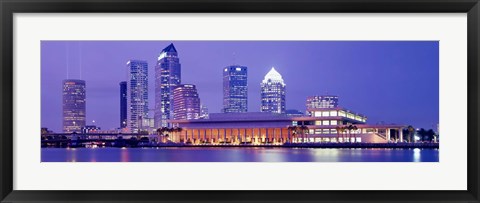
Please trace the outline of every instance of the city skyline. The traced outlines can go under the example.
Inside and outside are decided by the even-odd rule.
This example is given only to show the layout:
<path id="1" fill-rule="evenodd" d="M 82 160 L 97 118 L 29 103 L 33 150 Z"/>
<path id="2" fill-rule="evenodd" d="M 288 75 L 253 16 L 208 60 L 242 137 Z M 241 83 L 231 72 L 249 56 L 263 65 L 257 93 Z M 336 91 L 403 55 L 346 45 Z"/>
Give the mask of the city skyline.
<path id="1" fill-rule="evenodd" d="M 278 58 L 278 65 L 271 65 L 277 67 L 281 67 L 281 72 L 285 79 L 285 83 L 288 83 L 287 104 L 286 109 L 296 109 L 305 112 L 306 96 L 332 94 L 340 97 L 340 106 L 348 108 L 356 109 L 369 117 L 369 122 L 378 122 L 411 124 L 420 127 L 431 128 L 438 123 L 438 42 L 338 42 L 311 42 L 307 45 L 303 42 L 215 42 L 209 41 L 191 42 L 181 41 L 179 42 L 173 42 L 179 51 L 179 58 L 182 58 L 182 66 L 183 70 L 182 73 L 187 78 L 186 83 L 193 84 L 197 86 L 202 103 L 205 103 L 208 108 L 211 112 L 220 112 L 222 99 L 222 91 L 215 92 L 219 89 L 217 86 L 222 87 L 221 83 L 222 77 L 217 76 L 225 66 L 233 65 L 228 63 L 225 49 L 232 49 L 237 50 L 248 47 L 250 48 L 248 53 L 237 51 L 236 52 L 242 61 L 238 64 L 244 64 L 248 67 L 255 67 L 252 75 L 250 70 L 248 82 L 249 86 L 248 99 L 248 103 L 250 112 L 260 111 L 260 101 L 259 97 L 260 81 L 254 80 L 263 77 L 266 73 L 260 74 L 264 71 L 268 71 L 271 67 L 259 67 L 259 65 L 252 65 L 252 61 L 243 59 L 242 57 L 247 58 L 258 55 L 258 51 L 251 51 L 251 46 L 257 44 L 260 50 L 264 47 L 269 47 L 272 52 L 271 55 L 279 55 L 288 53 L 292 54 L 290 59 L 296 63 L 301 64 L 297 59 L 299 56 L 294 55 L 298 50 L 294 52 L 288 52 L 291 48 L 292 44 L 298 47 L 315 49 L 311 47 L 311 43 L 319 47 L 324 46 L 335 49 L 329 51 L 341 50 L 348 51 L 357 50 L 362 47 L 366 47 L 372 49 L 374 53 L 371 50 L 368 55 L 373 55 L 378 54 L 377 60 L 387 64 L 388 60 L 392 60 L 392 62 L 398 62 L 405 58 L 411 59 L 397 65 L 396 69 L 390 70 L 379 66 L 375 60 L 370 61 L 365 68 L 375 70 L 370 74 L 362 75 L 354 68 L 349 69 L 345 67 L 342 69 L 351 70 L 342 74 L 332 74 L 335 64 L 327 60 L 322 63 L 317 64 L 313 63 L 304 69 L 296 67 L 281 65 L 289 62 L 285 57 L 268 57 L 256 59 L 257 63 L 261 63 L 262 59 L 266 62 L 275 60 L 272 58 Z M 97 120 L 98 125 L 104 129 L 109 129 L 118 127 L 119 114 L 117 117 L 110 109 L 100 109 L 87 107 L 87 126 L 93 120 Z M 95 43 L 101 44 L 104 43 L 114 45 L 115 43 L 126 44 L 141 44 L 145 41 L 137 42 L 70 42 L 68 46 L 63 42 L 55 42 L 47 42 L 52 43 L 53 49 L 60 53 L 66 49 L 72 49 L 71 53 L 75 51 L 75 44 L 82 44 L 82 51 L 88 50 L 88 47 L 95 47 Z M 223 53 L 224 57 L 213 57 L 219 59 L 219 62 L 227 63 L 217 67 L 201 68 L 206 66 L 199 58 L 203 57 L 205 61 L 208 61 L 212 49 L 219 50 Z M 395 99 L 401 98 L 403 102 L 410 105 L 415 104 L 412 109 L 418 109 L 411 111 L 407 111 L 411 117 L 409 122 L 405 115 L 398 115 L 398 103 L 390 101 L 392 97 Z M 369 89 L 370 91 L 361 91 L 347 90 L 338 87 L 340 83 L 354 87 L 363 87 L 355 84 L 361 84 L 369 86 L 365 81 L 369 82 L 373 79 L 380 84 Z M 107 103 L 110 99 L 115 98 L 116 103 L 111 103 L 110 108 L 117 106 L 116 110 L 118 115 L 119 104 L 118 83 L 126 78 L 117 77 L 111 77 L 112 82 L 117 87 L 115 97 L 108 98 L 107 101 L 99 101 Z M 89 94 L 87 104 L 91 106 L 92 101 L 98 100 L 99 97 L 95 97 L 95 93 L 99 93 L 98 89 L 103 89 L 106 97 L 109 95 L 108 88 L 96 85 L 88 85 L 88 87 L 93 89 L 93 98 Z M 42 126 L 50 129 L 57 130 L 54 123 L 51 118 L 43 117 L 47 115 L 42 114 Z M 321 77 L 317 82 L 311 83 L 313 87 L 308 86 L 308 78 L 302 71 L 308 72 L 314 71 L 316 74 L 311 75 Z M 70 64 L 65 64 L 63 68 L 58 65 L 56 69 L 59 73 L 45 76 L 55 76 L 54 80 L 61 77 L 62 73 L 76 62 L 70 62 Z M 43 94 L 56 94 L 51 92 L 43 85 L 45 81 L 42 80 L 42 111 L 45 111 L 48 105 L 44 106 L 44 95 L 49 99 L 54 98 Z M 193 58 L 191 53 L 198 49 L 198 44 L 202 49 L 204 44 L 213 44 L 213 47 L 208 47 L 211 51 L 198 52 Z M 44 60 L 44 48 L 50 48 L 42 42 L 42 79 L 45 71 L 50 71 L 44 69 L 49 62 Z M 316 56 L 307 51 L 299 54 L 307 55 L 307 61 L 312 61 L 317 62 L 318 58 L 322 58 L 321 55 Z M 90 64 L 88 60 L 82 59 L 83 68 L 77 67 L 77 70 L 83 70 L 88 77 L 89 68 L 100 68 L 93 66 L 94 67 L 85 66 L 85 64 Z M 105 73 L 97 70 L 97 74 L 105 76 L 112 76 L 121 75 L 122 71 L 120 68 L 119 73 L 106 71 Z M 387 91 L 390 94 L 385 94 L 384 84 L 389 84 L 393 82 L 399 83 L 390 87 L 391 91 L 396 93 L 392 95 Z M 416 89 L 412 88 L 410 83 L 401 81 L 415 81 L 420 90 L 425 90 L 422 92 L 411 91 Z M 162 42 L 153 42 L 150 44 L 161 44 L 155 49 L 161 49 L 171 43 L 163 40 Z M 133 56 L 129 58 L 152 58 L 159 53 L 153 53 L 145 57 Z M 365 98 L 376 99 L 367 103 L 365 108 L 364 97 L 359 97 L 359 94 L 364 94 Z M 409 98 L 424 98 L 422 97 L 415 97 L 415 95 L 424 95 L 427 101 L 420 99 L 415 99 L 416 102 L 412 102 Z M 431 115 L 420 115 L 418 110 L 425 110 L 430 111 Z M 104 115 L 97 115 L 96 109 L 105 112 L 111 112 Z M 420 58 L 423 56 L 419 51 L 431 50 L 424 53 L 430 57 L 424 58 Z M 385 49 L 394 53 L 385 58 Z M 337 78 L 342 82 L 337 81 L 333 84 L 329 77 Z M 342 68 L 342 61 L 337 61 L 338 63 L 336 68 Z M 412 67 L 411 62 L 417 62 L 421 64 Z M 154 89 L 150 87 L 148 94 L 152 95 Z M 378 109 L 367 108 L 369 103 Z M 279 47 L 286 52 L 277 53 Z M 115 122 L 118 125 L 111 125 L 109 119 Z M 197 59 L 196 63 L 191 63 L 192 58 Z M 330 64 L 324 69 L 320 68 L 326 64 Z M 218 44 L 228 45 L 225 47 L 219 47 Z M 137 51 L 138 46 L 130 45 Z M 130 50 L 118 50 L 117 52 L 125 52 Z M 360 63 L 355 66 L 364 66 L 365 64 Z M 424 78 L 421 80 L 415 80 L 420 76 Z M 69 57 L 75 58 L 77 55 L 73 54 Z M 403 88 L 397 85 L 399 84 L 407 86 Z M 418 119 L 424 116 L 431 117 L 429 118 Z M 70 76 L 74 69 L 70 68 Z M 375 102 L 384 103 L 380 105 L 375 104 Z M 324 53 L 333 56 L 328 51 Z M 406 68 L 403 74 L 401 68 Z M 89 83 L 89 78 L 86 78 L 86 83 Z M 113 81 L 115 78 L 119 78 L 119 81 Z M 96 82 L 100 84 L 106 80 Z M 100 55 L 109 55 L 108 52 Z M 382 108 L 387 114 L 382 113 Z M 339 56 L 345 57 L 345 55 L 339 54 Z M 254 109 L 250 106 L 258 106 Z M 362 55 L 361 51 L 356 53 Z M 190 57 L 183 56 L 184 53 Z M 65 61 L 76 61 L 71 59 Z M 55 50 L 55 43 L 58 44 Z M 108 81 L 111 78 L 104 78 Z M 350 49 L 345 49 L 345 47 L 350 47 Z M 399 78 L 394 78 L 397 74 Z M 403 97 L 398 97 L 398 95 L 403 95 Z M 373 89 L 374 94 L 370 93 Z M 255 92 L 259 95 L 254 96 Z M 352 58 L 347 55 L 346 58 Z M 77 73 L 77 76 L 83 74 Z M 250 77 L 255 78 L 253 81 Z M 275 51 L 272 47 L 276 47 Z M 118 63 L 116 61 L 110 63 Z M 351 80 L 356 78 L 359 80 Z M 151 86 L 151 82 L 147 85 Z M 292 85 L 294 89 L 291 91 Z M 53 117 L 55 114 L 49 115 Z M 147 107 L 152 109 L 152 106 Z M 83 56 L 88 55 L 84 53 Z M 109 57 L 104 56 L 105 59 Z M 411 66 L 404 66 L 407 64 Z M 296 78 L 291 76 L 298 76 Z M 209 79 L 207 82 L 205 78 Z M 185 47 L 184 49 L 179 47 Z M 325 81 L 324 85 L 322 81 Z"/>

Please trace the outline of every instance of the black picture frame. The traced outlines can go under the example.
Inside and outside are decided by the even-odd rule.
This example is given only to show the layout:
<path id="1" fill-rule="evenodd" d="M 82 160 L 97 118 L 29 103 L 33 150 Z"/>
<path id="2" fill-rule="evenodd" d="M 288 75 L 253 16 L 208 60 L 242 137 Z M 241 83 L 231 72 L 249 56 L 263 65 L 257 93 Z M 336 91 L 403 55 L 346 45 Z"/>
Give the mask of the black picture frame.
<path id="1" fill-rule="evenodd" d="M 374 201 L 397 202 L 437 202 L 441 201 L 452 202 L 479 202 L 479 159 L 479 102 L 479 51 L 480 35 L 479 31 L 480 7 L 479 0 L 334 0 L 216 0 L 90 0 L 86 1 L 76 0 L 0 0 L 1 20 L 0 39 L 1 37 L 0 110 L 0 198 L 3 202 L 52 202 L 56 201 L 99 202 L 234 202 L 300 202 L 304 201 L 317 202 L 370 202 Z M 146 12 L 187 13 L 226 13 L 230 12 L 245 13 L 265 12 L 270 13 L 314 13 L 318 12 L 351 13 L 467 13 L 468 35 L 468 174 L 468 189 L 464 191 L 432 191 L 428 190 L 420 191 L 23 191 L 13 190 L 13 117 L 12 109 L 15 104 L 13 100 L 13 14 L 18 13 L 118 13 L 142 13 Z"/>

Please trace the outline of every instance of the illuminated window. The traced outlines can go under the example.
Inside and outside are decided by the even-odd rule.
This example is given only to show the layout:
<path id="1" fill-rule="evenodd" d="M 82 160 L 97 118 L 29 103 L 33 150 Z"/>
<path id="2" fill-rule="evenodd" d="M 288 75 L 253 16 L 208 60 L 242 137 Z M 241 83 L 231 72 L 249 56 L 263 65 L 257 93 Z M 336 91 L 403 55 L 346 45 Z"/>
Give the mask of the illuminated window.
<path id="1" fill-rule="evenodd" d="M 330 111 L 330 116 L 337 116 L 337 114 L 338 116 L 337 111 Z"/>
<path id="2" fill-rule="evenodd" d="M 318 121 L 315 121 L 315 125 L 322 125 L 320 120 L 316 120 Z"/>
<path id="3" fill-rule="evenodd" d="M 352 113 L 348 113 L 347 115 L 347 119 L 348 118 L 354 119 L 354 115 Z"/>
<path id="4" fill-rule="evenodd" d="M 330 125 L 338 125 L 337 120 L 331 120 L 330 123 Z"/>
<path id="5" fill-rule="evenodd" d="M 329 125 L 329 120 L 323 120 L 322 123 L 322 125 Z"/>
<path id="6" fill-rule="evenodd" d="M 345 112 L 343 111 L 339 111 L 338 114 L 339 116 L 344 117 L 346 116 Z"/>
<path id="7" fill-rule="evenodd" d="M 328 111 L 324 111 L 323 113 L 322 111 L 322 116 L 326 116 L 325 117 L 329 116 L 329 112 Z"/>
<path id="8" fill-rule="evenodd" d="M 314 117 L 321 117 L 321 112 L 319 111 L 315 111 L 314 113 Z"/>

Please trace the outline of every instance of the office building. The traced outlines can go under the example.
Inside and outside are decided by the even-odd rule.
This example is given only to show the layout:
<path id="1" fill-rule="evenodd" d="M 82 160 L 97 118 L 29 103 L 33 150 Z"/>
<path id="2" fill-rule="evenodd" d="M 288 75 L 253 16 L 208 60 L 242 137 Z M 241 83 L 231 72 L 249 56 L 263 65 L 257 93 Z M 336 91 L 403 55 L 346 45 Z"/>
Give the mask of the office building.
<path id="1" fill-rule="evenodd" d="M 181 120 L 185 119 L 187 120 L 200 118 L 200 100 L 195 85 L 187 84 L 176 85 L 178 86 L 173 91 L 173 102 L 174 106 L 173 119 L 177 120 Z"/>
<path id="2" fill-rule="evenodd" d="M 209 117 L 208 109 L 206 105 L 202 104 L 200 106 L 200 118 L 204 119 L 208 119 Z"/>
<path id="3" fill-rule="evenodd" d="M 126 128 L 127 126 L 127 86 L 127 82 L 125 81 L 123 81 L 119 83 L 120 87 L 120 128 Z"/>
<path id="4" fill-rule="evenodd" d="M 134 133 L 138 133 L 142 129 L 140 129 L 143 119 L 148 118 L 148 64 L 146 61 L 138 60 L 131 60 L 127 62 L 128 75 L 127 86 L 127 126 L 130 132 Z"/>
<path id="5" fill-rule="evenodd" d="M 157 63 L 155 69 L 155 105 L 154 120 L 156 128 L 168 126 L 168 120 L 172 118 L 173 110 L 173 91 L 181 82 L 181 66 L 178 55 L 177 51 L 173 44 L 171 44 L 163 49 L 158 58 Z"/>
<path id="6" fill-rule="evenodd" d="M 73 132 L 81 132 L 81 128 L 85 126 L 86 118 L 86 85 L 84 80 L 67 79 L 63 81 L 63 131 L 68 133 Z"/>
<path id="7" fill-rule="evenodd" d="M 222 112 L 227 113 L 239 113 L 248 111 L 248 98 L 247 67 L 243 66 L 235 65 L 231 65 L 233 66 L 228 66 L 223 69 L 223 107 Z"/>
<path id="8" fill-rule="evenodd" d="M 286 105 L 286 85 L 281 75 L 273 68 L 265 75 L 264 79 L 261 84 L 261 112 L 285 113 Z"/>
<path id="9" fill-rule="evenodd" d="M 316 108 L 334 108 L 338 107 L 338 96 L 326 95 L 322 96 L 311 96 L 307 97 L 306 104 L 307 109 Z"/>

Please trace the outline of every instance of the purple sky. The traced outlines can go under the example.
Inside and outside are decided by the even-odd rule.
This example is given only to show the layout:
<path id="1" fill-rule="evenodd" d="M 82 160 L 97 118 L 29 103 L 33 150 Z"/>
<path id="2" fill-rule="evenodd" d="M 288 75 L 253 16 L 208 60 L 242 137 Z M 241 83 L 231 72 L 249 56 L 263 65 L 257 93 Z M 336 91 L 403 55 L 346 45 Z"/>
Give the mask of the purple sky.
<path id="1" fill-rule="evenodd" d="M 211 113 L 219 112 L 222 107 L 222 68 L 235 63 L 248 67 L 249 111 L 260 111 L 260 82 L 273 65 L 282 75 L 287 85 L 287 109 L 297 109 L 305 112 L 305 98 L 310 95 L 334 94 L 339 96 L 339 105 L 368 117 L 367 122 L 372 124 L 380 122 L 412 125 L 419 127 L 435 129 L 439 119 L 439 43 L 434 41 L 276 41 L 173 41 L 179 54 L 182 70 L 182 83 L 196 84 L 202 102 L 206 105 Z M 119 82 L 126 80 L 127 75 L 126 62 L 131 59 L 147 60 L 149 67 L 149 105 L 152 110 L 154 106 L 154 69 L 158 55 L 171 41 L 42 41 L 41 46 L 41 112 L 41 125 L 57 132 L 62 130 L 62 79 L 86 79 L 87 109 L 87 124 L 91 124 L 94 119 L 95 124 L 103 129 L 119 128 Z"/>

